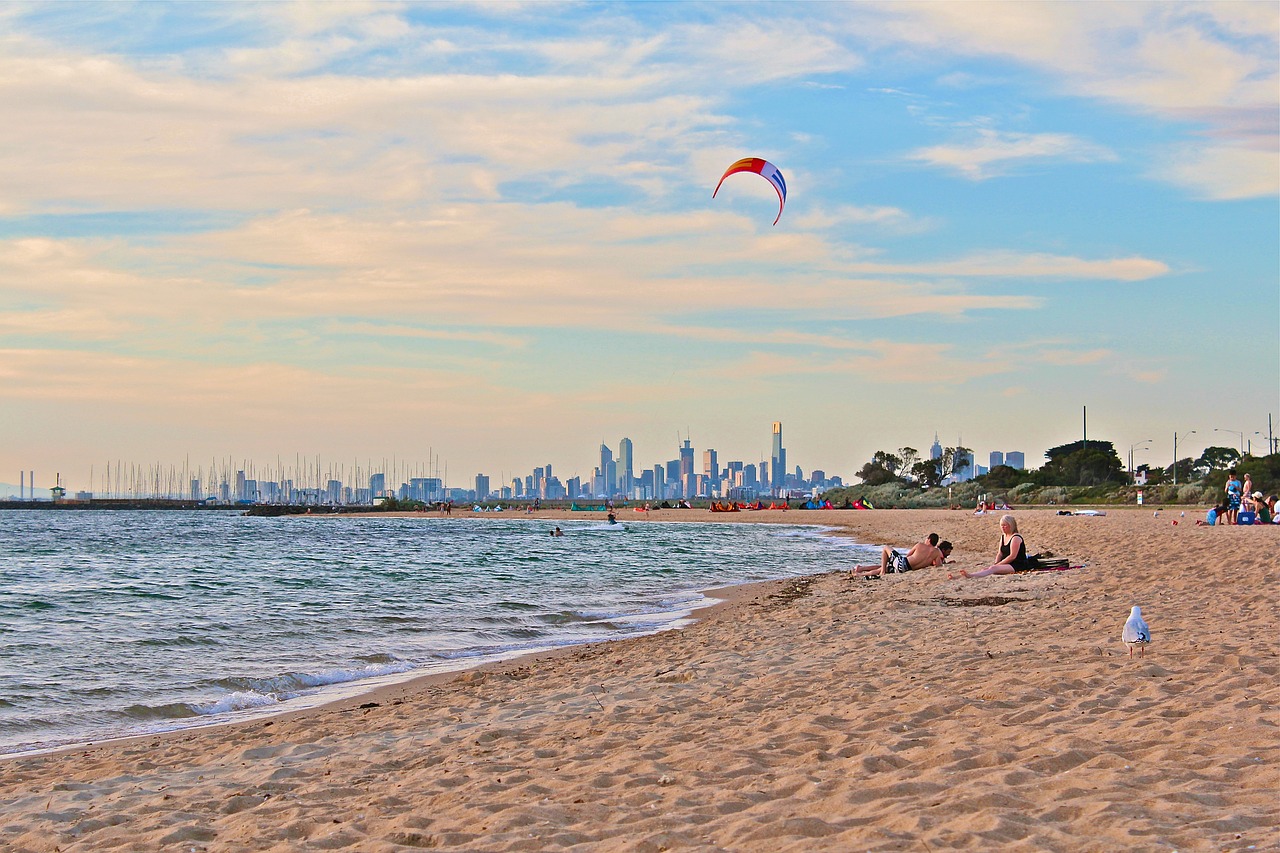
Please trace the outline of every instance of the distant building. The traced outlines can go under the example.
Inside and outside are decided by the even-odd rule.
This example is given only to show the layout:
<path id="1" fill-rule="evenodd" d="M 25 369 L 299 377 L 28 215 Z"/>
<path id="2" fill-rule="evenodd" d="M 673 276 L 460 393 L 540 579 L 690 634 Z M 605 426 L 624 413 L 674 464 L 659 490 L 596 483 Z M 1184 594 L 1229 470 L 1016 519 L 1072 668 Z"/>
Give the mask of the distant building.
<path id="1" fill-rule="evenodd" d="M 617 464 L 618 492 L 629 496 L 634 486 L 635 476 L 633 465 L 633 442 L 625 437 L 620 440 Z"/>
<path id="2" fill-rule="evenodd" d="M 1005 464 L 1014 469 L 1021 470 L 1025 470 L 1025 460 L 1024 453 L 1019 451 L 1012 451 L 1005 454 Z"/>
<path id="3" fill-rule="evenodd" d="M 635 497 L 642 500 L 649 500 L 655 497 L 654 485 L 655 471 L 661 469 L 648 469 L 641 473 L 635 484 Z"/>
<path id="4" fill-rule="evenodd" d="M 713 493 L 718 491 L 717 486 L 720 480 L 720 471 L 718 461 L 718 453 L 713 449 L 706 449 L 703 454 L 703 474 L 706 478 L 708 482 L 707 488 L 708 494 Z"/>
<path id="5" fill-rule="evenodd" d="M 930 450 L 930 459 L 935 460 L 940 459 L 943 454 L 943 449 L 940 443 L 937 433 L 935 433 L 935 438 Z"/>
<path id="6" fill-rule="evenodd" d="M 783 442 L 782 422 L 774 422 L 772 428 L 772 449 L 770 463 L 770 477 L 769 482 L 772 489 L 780 490 L 786 487 L 786 453 Z"/>
<path id="7" fill-rule="evenodd" d="M 1005 464 L 1004 453 L 1000 451 L 991 451 L 989 457 L 989 469 L 993 470 L 995 468 Z"/>
<path id="8" fill-rule="evenodd" d="M 476 500 L 481 501 L 488 499 L 490 492 L 490 480 L 488 476 L 481 474 L 477 474 L 475 478 L 475 484 Z"/>
<path id="9" fill-rule="evenodd" d="M 686 439 L 680 449 L 679 472 L 681 492 L 680 497 L 689 498 L 694 496 L 696 492 L 696 476 L 694 456 L 695 452 L 691 445 L 691 439 Z"/>

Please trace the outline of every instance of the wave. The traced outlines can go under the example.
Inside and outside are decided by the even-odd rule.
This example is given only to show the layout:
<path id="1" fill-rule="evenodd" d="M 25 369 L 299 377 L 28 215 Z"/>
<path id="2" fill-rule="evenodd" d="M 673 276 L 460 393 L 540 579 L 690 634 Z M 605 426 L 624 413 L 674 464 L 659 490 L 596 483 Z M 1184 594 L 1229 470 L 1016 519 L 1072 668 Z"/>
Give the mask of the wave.
<path id="1" fill-rule="evenodd" d="M 221 644 L 219 640 L 210 636 L 179 635 L 170 637 L 150 637 L 132 641 L 137 645 L 153 647 L 178 647 L 201 646 L 215 646 Z"/>
<path id="2" fill-rule="evenodd" d="M 387 655 L 387 660 L 368 662 L 359 667 L 333 669 L 316 672 L 296 672 L 267 677 L 235 677 L 220 679 L 213 682 L 215 686 L 234 691 L 241 691 L 280 698 L 292 698 L 309 689 L 407 672 L 417 668 L 413 662 Z"/>

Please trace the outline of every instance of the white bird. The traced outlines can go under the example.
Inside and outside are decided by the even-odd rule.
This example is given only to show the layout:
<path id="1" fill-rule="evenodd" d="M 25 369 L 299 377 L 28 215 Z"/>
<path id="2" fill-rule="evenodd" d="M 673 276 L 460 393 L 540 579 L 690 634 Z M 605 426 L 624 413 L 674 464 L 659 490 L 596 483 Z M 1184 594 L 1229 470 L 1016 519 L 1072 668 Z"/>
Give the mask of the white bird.
<path id="1" fill-rule="evenodd" d="M 1130 658 L 1136 645 L 1140 648 L 1140 656 L 1144 655 L 1146 644 L 1150 643 L 1151 637 L 1149 629 L 1141 614 L 1139 606 L 1134 605 L 1132 609 L 1130 615 L 1123 628 L 1121 637 L 1123 642 L 1128 646 Z"/>

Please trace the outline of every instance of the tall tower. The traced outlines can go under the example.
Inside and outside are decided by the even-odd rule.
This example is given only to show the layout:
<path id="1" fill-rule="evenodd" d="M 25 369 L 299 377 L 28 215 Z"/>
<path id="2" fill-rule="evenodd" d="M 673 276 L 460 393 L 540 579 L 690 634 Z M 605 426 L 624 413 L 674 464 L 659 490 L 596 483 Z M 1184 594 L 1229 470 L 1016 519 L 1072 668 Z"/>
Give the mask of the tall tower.
<path id="1" fill-rule="evenodd" d="M 935 460 L 941 458 L 943 454 L 943 450 L 938 438 L 936 431 L 935 433 L 935 438 L 930 450 L 930 458 Z"/>
<path id="2" fill-rule="evenodd" d="M 680 461 L 681 495 L 686 498 L 693 497 L 696 491 L 696 472 L 694 466 L 694 450 L 691 445 L 691 439 L 685 439 L 680 450 Z"/>
<path id="3" fill-rule="evenodd" d="M 770 485 L 772 489 L 779 490 L 785 487 L 786 469 L 786 452 L 783 445 L 782 422 L 774 422 L 772 429 L 772 449 L 770 469 Z"/>
<path id="4" fill-rule="evenodd" d="M 623 495 L 630 496 L 634 483 L 633 456 L 633 442 L 625 437 L 620 440 L 617 466 L 618 474 L 618 484 L 619 490 Z"/>
<path id="5" fill-rule="evenodd" d="M 714 492 L 720 479 L 720 474 L 718 462 L 718 453 L 713 449 L 706 449 L 703 454 L 703 474 L 707 477 L 709 491 Z"/>

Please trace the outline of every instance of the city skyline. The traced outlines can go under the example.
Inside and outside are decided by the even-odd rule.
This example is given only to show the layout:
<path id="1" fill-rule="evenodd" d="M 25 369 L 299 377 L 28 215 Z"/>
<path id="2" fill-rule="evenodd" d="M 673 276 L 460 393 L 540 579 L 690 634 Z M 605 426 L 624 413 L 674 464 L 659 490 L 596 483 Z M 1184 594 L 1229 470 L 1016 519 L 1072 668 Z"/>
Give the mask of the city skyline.
<path id="1" fill-rule="evenodd" d="M 353 481 L 372 474 L 383 478 L 383 490 L 370 485 L 370 492 L 396 491 L 397 485 L 424 478 L 434 479 L 443 488 L 457 490 L 481 476 L 499 489 L 517 477 L 524 480 L 540 471 L 574 472 L 560 481 L 576 480 L 590 484 L 605 471 L 610 482 L 631 483 L 622 476 L 630 468 L 634 476 L 634 441 L 625 435 L 618 442 L 617 460 L 610 445 L 602 441 L 593 463 L 573 467 L 574 463 L 545 463 L 511 471 L 490 469 L 472 473 L 450 469 L 449 460 L 429 451 L 426 459 L 388 456 L 364 458 L 295 455 L 292 465 L 278 453 L 273 462 L 222 455 L 214 458 L 208 466 L 187 456 L 182 463 L 118 460 L 91 465 L 87 474 L 58 470 L 51 475 L 43 471 L 35 493 L 42 499 L 54 484 L 64 487 L 69 497 L 79 492 L 107 496 L 166 494 L 187 498 L 184 485 L 193 475 L 205 483 L 205 470 L 215 479 L 209 486 L 230 485 L 235 476 L 254 477 L 257 471 L 288 471 L 277 479 L 306 483 L 307 489 L 320 489 L 334 477 L 353 490 Z M 770 433 L 769 451 L 754 459 L 737 451 L 722 465 L 720 447 L 698 448 L 687 433 L 674 446 L 676 457 L 651 464 L 667 466 L 671 481 L 702 471 L 747 465 L 789 476 L 805 466 L 787 464 L 788 452 L 782 441 L 782 423 L 774 421 Z M 1265 455 L 1271 445 L 1280 445 L 1280 435 L 1264 430 L 1249 432 L 1217 428 L 1188 430 L 1178 435 L 1177 459 L 1196 459 L 1207 447 L 1225 447 Z M 972 448 L 958 436 L 952 447 L 968 449 L 968 464 L 955 467 L 958 481 L 982 475 L 1000 464 L 1035 469 L 1045 462 L 1048 449 L 1027 454 L 1024 450 Z M 1174 459 L 1162 460 L 1154 453 L 1151 439 L 1125 446 L 1108 436 L 1082 434 L 1064 439 L 1064 445 L 1084 439 L 1110 443 L 1128 469 L 1167 468 Z M 810 468 L 849 485 L 858 483 L 856 473 L 871 457 L 839 465 L 817 461 Z M 26 476 L 36 470 L 21 468 L 18 483 L 0 482 L 0 499 L 25 493 L 35 483 Z M 915 449 L 921 458 L 940 458 L 944 444 L 936 431 L 930 441 Z M 876 449 L 891 453 L 913 446 L 906 443 Z M 769 477 L 768 485 L 776 491 L 784 487 Z M 132 477 L 139 483 L 132 491 L 126 486 Z M 158 485 L 167 480 L 170 484 L 167 491 Z"/>
<path id="2" fill-rule="evenodd" d="M 107 460 L 256 459 L 447 459 L 451 478 L 527 470 L 531 463 L 587 467 L 596 443 L 630 437 L 638 460 L 692 430 L 730 461 L 771 459 L 770 422 L 786 422 L 788 455 L 849 476 L 876 451 L 926 445 L 936 431 L 978 451 L 1051 448 L 1080 438 L 1080 407 L 1089 406 L 1089 430 L 1151 465 L 1264 435 L 1280 414 L 1280 77 L 1280 7 L 1264 3 L 1043 3 L 157 4 L 5 4 L 0 13 L 0 393 L 0 471 L 80 478 Z M 733 175 L 711 196 L 726 166 L 744 157 L 764 157 L 785 175 L 786 209 L 760 175 Z"/>

